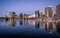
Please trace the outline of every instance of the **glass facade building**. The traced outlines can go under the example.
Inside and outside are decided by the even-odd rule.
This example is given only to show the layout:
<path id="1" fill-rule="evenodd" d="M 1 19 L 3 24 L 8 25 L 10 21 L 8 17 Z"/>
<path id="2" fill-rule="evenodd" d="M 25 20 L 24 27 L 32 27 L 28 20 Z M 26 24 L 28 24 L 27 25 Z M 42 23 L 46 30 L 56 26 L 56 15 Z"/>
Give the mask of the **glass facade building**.
<path id="1" fill-rule="evenodd" d="M 40 15 L 39 11 L 35 11 L 35 17 L 38 18 L 40 17 Z"/>

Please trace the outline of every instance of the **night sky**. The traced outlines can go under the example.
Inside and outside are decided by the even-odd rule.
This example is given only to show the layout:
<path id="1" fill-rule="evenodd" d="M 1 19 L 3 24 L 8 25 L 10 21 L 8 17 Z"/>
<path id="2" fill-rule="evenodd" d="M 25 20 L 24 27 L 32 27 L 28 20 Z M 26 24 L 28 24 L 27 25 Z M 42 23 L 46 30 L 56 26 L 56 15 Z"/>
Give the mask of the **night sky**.
<path id="1" fill-rule="evenodd" d="M 29 14 L 33 13 L 37 10 L 40 10 L 38 11 L 43 10 L 44 11 L 46 9 L 44 8 L 50 5 L 52 6 L 53 10 L 56 10 L 56 4 L 60 4 L 60 0 L 0 0 L 0 17 L 8 16 L 9 15 L 9 11 L 13 11 L 16 12 L 17 16 L 18 15 L 21 13 Z"/>

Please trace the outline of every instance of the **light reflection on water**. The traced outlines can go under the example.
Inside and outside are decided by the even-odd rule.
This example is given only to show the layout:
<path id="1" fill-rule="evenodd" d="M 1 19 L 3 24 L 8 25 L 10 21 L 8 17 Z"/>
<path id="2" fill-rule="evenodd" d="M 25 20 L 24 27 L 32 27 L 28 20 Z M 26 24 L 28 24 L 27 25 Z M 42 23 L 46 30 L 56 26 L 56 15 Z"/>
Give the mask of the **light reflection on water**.
<path id="1" fill-rule="evenodd" d="M 4 33 L 22 33 L 31 34 L 29 33 L 35 34 L 33 33 L 40 34 L 46 34 L 59 35 L 60 33 L 60 22 L 52 21 L 50 22 L 46 21 L 34 20 L 28 20 L 16 19 L 12 20 L 14 19 L 10 19 L 9 21 L 5 21 L 5 20 L 0 21 L 0 34 L 1 32 Z"/>

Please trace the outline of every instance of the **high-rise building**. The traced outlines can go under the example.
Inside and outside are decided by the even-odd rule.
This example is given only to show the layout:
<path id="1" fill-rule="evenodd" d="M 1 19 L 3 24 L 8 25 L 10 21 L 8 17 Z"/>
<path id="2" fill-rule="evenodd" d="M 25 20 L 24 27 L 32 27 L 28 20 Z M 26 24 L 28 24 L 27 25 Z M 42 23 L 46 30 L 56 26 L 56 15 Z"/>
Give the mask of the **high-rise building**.
<path id="1" fill-rule="evenodd" d="M 43 11 L 41 9 L 40 13 L 40 17 L 45 17 L 45 15 Z"/>
<path id="2" fill-rule="evenodd" d="M 23 18 L 23 13 L 20 13 L 19 18 Z"/>
<path id="3" fill-rule="evenodd" d="M 54 9 L 52 16 L 52 17 L 56 17 L 56 11 Z"/>
<path id="4" fill-rule="evenodd" d="M 8 23 L 12 26 L 15 26 L 16 22 L 15 23 L 16 13 L 11 11 L 10 13 L 9 11 L 9 18 L 12 18 L 10 19 L 9 20 L 10 23 Z"/>
<path id="5" fill-rule="evenodd" d="M 9 17 L 12 18 L 13 17 L 14 19 L 16 15 L 15 12 L 9 12 Z"/>
<path id="6" fill-rule="evenodd" d="M 56 7 L 56 13 L 57 15 L 55 16 L 60 17 L 60 4 L 57 4 Z"/>
<path id="7" fill-rule="evenodd" d="M 40 12 L 40 17 L 42 17 L 43 13 L 42 9 Z"/>
<path id="8" fill-rule="evenodd" d="M 24 19 L 28 19 L 28 15 L 27 14 L 23 14 L 23 17 Z"/>
<path id="9" fill-rule="evenodd" d="M 40 15 L 39 11 L 35 11 L 35 17 L 38 18 L 40 17 Z"/>
<path id="10" fill-rule="evenodd" d="M 52 8 L 53 7 L 49 6 L 45 8 L 45 13 L 46 17 L 47 17 L 51 18 L 52 16 Z"/>

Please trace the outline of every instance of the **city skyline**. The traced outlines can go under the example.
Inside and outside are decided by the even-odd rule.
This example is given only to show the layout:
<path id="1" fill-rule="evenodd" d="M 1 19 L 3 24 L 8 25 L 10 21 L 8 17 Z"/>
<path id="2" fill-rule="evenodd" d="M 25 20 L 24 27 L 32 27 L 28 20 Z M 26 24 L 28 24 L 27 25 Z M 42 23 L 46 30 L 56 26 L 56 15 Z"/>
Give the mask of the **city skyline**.
<path id="1" fill-rule="evenodd" d="M 59 0 L 48 0 L 50 1 L 46 0 L 0 0 L 0 9 L 1 7 L 0 11 L 1 15 L 0 13 L 0 17 L 8 16 L 9 15 L 9 11 L 13 11 L 16 12 L 17 16 L 18 15 L 21 13 L 29 14 L 33 13 L 37 10 L 41 11 L 39 10 L 41 10 L 45 11 L 45 7 L 49 6 L 50 5 L 51 5 L 53 10 L 56 10 L 56 4 L 59 4 Z"/>

